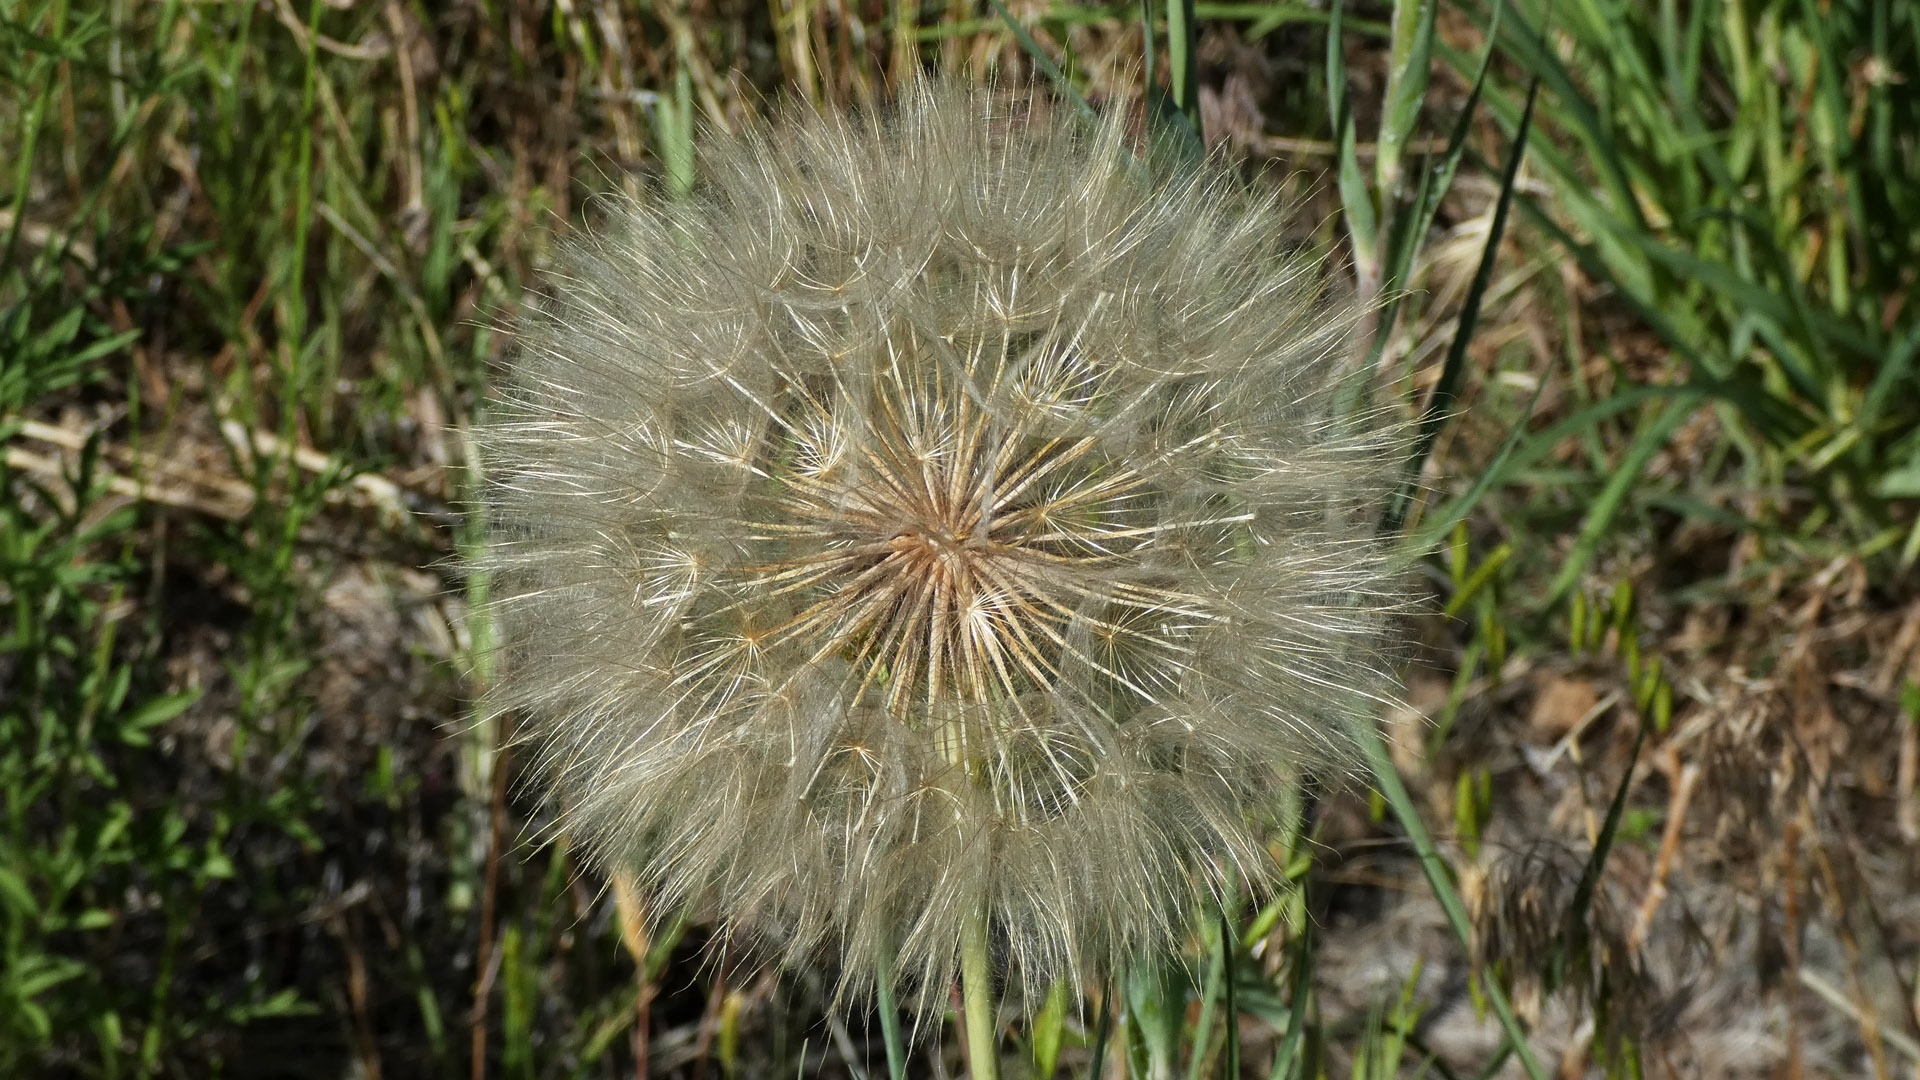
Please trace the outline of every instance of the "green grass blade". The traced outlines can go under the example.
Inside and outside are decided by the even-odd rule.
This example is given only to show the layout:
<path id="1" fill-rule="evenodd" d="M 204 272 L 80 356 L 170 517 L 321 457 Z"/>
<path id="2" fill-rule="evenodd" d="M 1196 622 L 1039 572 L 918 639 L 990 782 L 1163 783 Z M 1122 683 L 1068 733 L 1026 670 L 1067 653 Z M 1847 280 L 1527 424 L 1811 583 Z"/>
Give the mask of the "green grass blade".
<path id="1" fill-rule="evenodd" d="M 1780 323 L 1797 326 L 1812 345 L 1834 344 L 1863 357 L 1873 351 L 1873 343 L 1862 334 L 1828 314 L 1814 310 L 1790 288 L 1785 295 L 1759 285 L 1727 265 L 1663 243 L 1650 232 L 1625 225 L 1616 219 L 1603 219 L 1618 239 L 1642 251 L 1652 260 L 1669 268 L 1679 280 L 1699 281 L 1723 293 L 1740 308 L 1764 314 Z M 1794 274 L 1785 254 L 1767 239 L 1763 239 L 1764 249 L 1782 281 L 1792 283 Z M 1765 238 L 1767 231 L 1762 225 L 1726 212 L 1710 212 L 1699 215 L 1744 224 L 1752 234 Z"/>
<path id="2" fill-rule="evenodd" d="M 1233 918 L 1228 914 L 1229 903 L 1222 903 L 1217 910 L 1214 930 L 1218 935 L 1212 963 L 1202 988 L 1200 1004 L 1187 1071 L 1188 1080 L 1201 1080 L 1211 1044 L 1211 1036 L 1217 1012 L 1224 1006 L 1226 1021 L 1226 1051 L 1230 1066 L 1224 1075 L 1237 1076 L 1238 1045 L 1237 1032 L 1238 1015 L 1234 988 L 1239 939 L 1233 928 Z M 1237 911 L 1238 900 L 1230 902 Z"/>
<path id="3" fill-rule="evenodd" d="M 1494 31 L 1489 34 L 1472 86 L 1436 166 L 1423 169 L 1409 212 L 1397 213 L 1392 225 L 1381 287 L 1384 299 L 1376 319 L 1369 351 L 1363 370 L 1370 376 L 1377 368 L 1394 329 L 1404 297 L 1401 292 L 1444 197 L 1449 190 L 1465 151 L 1494 51 L 1500 8 L 1495 8 Z M 1352 398 L 1343 402 L 1342 413 L 1351 412 Z M 1431 52 L 1429 35 L 1427 52 Z"/>
<path id="4" fill-rule="evenodd" d="M 1152 0 L 1138 0 L 1143 46 L 1143 83 L 1150 94 L 1157 85 L 1156 74 L 1157 49 Z"/>
<path id="5" fill-rule="evenodd" d="M 1381 277 L 1378 256 L 1378 210 L 1358 161 L 1355 131 L 1343 49 L 1343 0 L 1334 0 L 1329 21 L 1326 62 L 1327 92 L 1337 152 L 1338 186 L 1347 223 L 1351 250 L 1362 297 L 1376 295 Z"/>
<path id="6" fill-rule="evenodd" d="M 1065 1016 L 1070 994 L 1068 981 L 1063 979 L 1054 982 L 1040 1010 L 1033 1018 L 1028 1027 L 1036 1080 L 1048 1080 L 1056 1070 L 1065 1028 Z"/>
<path id="7" fill-rule="evenodd" d="M 1197 127 L 1155 78 L 1156 41 L 1154 30 L 1154 10 L 1152 0 L 1140 0 L 1140 13 L 1144 46 L 1144 91 L 1147 121 L 1150 137 L 1150 153 L 1154 164 L 1159 170 L 1191 168 L 1204 158 L 1205 150 Z"/>
<path id="8" fill-rule="evenodd" d="M 1376 187 L 1383 205 L 1396 198 L 1400 185 L 1404 150 L 1418 123 L 1429 82 L 1437 0 L 1396 0 L 1391 20 L 1388 78 L 1376 154 Z"/>
<path id="9" fill-rule="evenodd" d="M 1920 351 L 1920 325 L 1914 325 L 1903 340 L 1891 346 L 1864 395 L 1855 421 L 1861 428 L 1870 428 L 1877 423 L 1895 389 L 1906 380 Z"/>
<path id="10" fill-rule="evenodd" d="M 1195 24 L 1194 0 L 1167 0 L 1167 42 L 1169 62 L 1169 82 L 1175 105 L 1185 118 L 1195 137 L 1204 146 L 1203 130 L 1198 97 L 1197 28 Z"/>
<path id="11" fill-rule="evenodd" d="M 1631 790 L 1634 769 L 1650 726 L 1647 718 L 1643 717 L 1620 781 L 1575 891 L 1567 916 L 1565 950 L 1559 959 L 1566 964 L 1578 963 L 1589 946 L 1587 919 Z M 1555 972 L 1555 983 L 1559 984 L 1565 973 Z"/>
<path id="12" fill-rule="evenodd" d="M 1219 914 L 1219 927 L 1222 967 L 1225 973 L 1224 986 L 1225 1034 L 1225 1059 L 1224 1076 L 1237 1080 L 1240 1076 L 1239 1013 L 1237 995 L 1237 983 L 1238 937 L 1224 907 Z"/>
<path id="13" fill-rule="evenodd" d="M 1432 841 L 1392 761 L 1381 733 L 1370 722 L 1355 725 L 1379 790 L 1403 828 L 1433 892 L 1458 940 L 1468 949 L 1472 949 L 1472 925 L 1453 883 L 1451 872 Z M 1526 1035 L 1497 981 L 1482 975 L 1481 988 L 1530 1080 L 1546 1080 L 1548 1074 L 1533 1053 Z"/>
<path id="14" fill-rule="evenodd" d="M 1564 597 L 1577 581 L 1595 555 L 1612 522 L 1650 461 L 1667 440 L 1695 411 L 1698 400 L 1684 397 L 1669 403 L 1653 421 L 1640 428 L 1626 454 L 1592 504 L 1573 549 L 1548 588 L 1541 606 L 1550 607 Z"/>
<path id="15" fill-rule="evenodd" d="M 1508 475 L 1508 467 L 1516 449 L 1526 438 L 1526 429 L 1534 414 L 1547 380 L 1539 380 L 1525 410 L 1508 434 L 1491 462 L 1479 475 L 1467 492 L 1447 502 L 1443 510 L 1423 519 L 1417 528 L 1404 539 L 1400 548 L 1407 557 L 1417 558 L 1435 549 L 1442 538 L 1470 513 L 1494 486 Z M 1558 439 L 1537 438 L 1530 441 L 1538 447 L 1536 459 L 1550 453 Z"/>
<path id="16" fill-rule="evenodd" d="M 1100 1080 L 1104 1075 L 1106 1054 L 1111 1038 L 1114 1014 L 1114 1002 L 1110 994 L 1103 991 L 1101 998 L 1101 1012 L 1090 1057 L 1089 1080 Z"/>
<path id="17" fill-rule="evenodd" d="M 990 0 L 991 4 L 1023 49 L 1047 78 L 1057 94 L 1071 104 L 1083 119 L 1091 123 L 1097 119 L 1092 107 L 1059 67 L 1041 48 L 1036 40 L 1016 18 L 1001 0 Z"/>
<path id="18" fill-rule="evenodd" d="M 1551 454 L 1564 439 L 1589 429 L 1611 417 L 1652 400 L 1682 400 L 1690 406 L 1707 401 L 1736 402 L 1741 394 L 1726 385 L 1707 382 L 1668 386 L 1632 387 L 1600 400 L 1529 436 L 1523 431 L 1524 419 L 1508 436 L 1490 465 L 1482 471 L 1469 491 L 1452 500 L 1421 521 L 1400 545 L 1404 558 L 1413 559 L 1433 550 L 1490 490 L 1513 479 Z"/>
<path id="19" fill-rule="evenodd" d="M 1214 957 L 1201 990 L 1200 1011 L 1196 1020 L 1186 1075 L 1187 1080 L 1201 1080 L 1218 1003 L 1231 979 L 1229 944 L 1223 940 Z"/>
<path id="20" fill-rule="evenodd" d="M 1612 272 L 1608 263 L 1594 247 L 1576 239 L 1535 200 L 1523 195 L 1518 204 L 1532 222 L 1573 256 L 1578 265 L 1598 281 L 1611 285 L 1649 327 L 1658 333 L 1695 374 L 1694 387 L 1714 387 L 1717 394 L 1738 408 L 1747 421 L 1771 441 L 1785 444 L 1805 433 L 1811 422 L 1790 402 L 1780 399 L 1747 373 L 1733 378 L 1734 367 L 1730 359 L 1719 353 L 1698 333 L 1690 333 L 1673 320 L 1650 292 Z"/>
<path id="21" fill-rule="evenodd" d="M 1188 981 L 1185 970 L 1177 960 L 1166 957 L 1141 957 L 1127 976 L 1127 1004 L 1130 1020 L 1129 1031 L 1135 1038 L 1153 1077 L 1172 1077 L 1185 1018 Z"/>
<path id="22" fill-rule="evenodd" d="M 691 78 L 687 56 L 683 49 L 680 63 L 675 73 L 673 94 L 660 94 L 654 105 L 652 115 L 656 144 L 655 152 L 665 173 L 667 191 L 673 198 L 683 198 L 691 192 L 694 184 L 694 154 L 692 125 Z"/>
<path id="23" fill-rule="evenodd" d="M 1450 134 L 1448 142 L 1433 173 L 1432 183 L 1416 208 L 1417 218 L 1414 237 L 1423 237 L 1430 228 L 1443 198 L 1448 192 L 1466 150 L 1495 50 L 1503 7 L 1496 7 L 1485 45 L 1466 100 Z M 1432 38 L 1429 33 L 1428 46 L 1430 51 Z M 1403 276 L 1408 267 L 1401 267 Z"/>
<path id="24" fill-rule="evenodd" d="M 1598 110 L 1580 90 L 1574 78 L 1533 26 L 1515 9 L 1516 18 L 1505 23 L 1504 52 L 1534 78 L 1542 81 L 1569 113 L 1570 126 L 1586 143 L 1617 213 L 1628 216 L 1637 227 L 1645 229 L 1648 225 L 1638 201 L 1634 197 L 1628 169 L 1609 127 Z M 1468 8 L 1468 15 L 1484 31 L 1490 28 L 1490 19 Z M 1512 8 L 1511 0 L 1498 0 L 1505 7 Z"/>
<path id="25" fill-rule="evenodd" d="M 1302 1045 L 1307 1019 L 1307 1008 L 1311 991 L 1313 963 L 1313 925 L 1311 919 L 1302 920 L 1300 931 L 1289 945 L 1289 1003 L 1287 1025 L 1274 1060 L 1269 1080 L 1291 1080 L 1300 1075 L 1303 1065 Z"/>
<path id="26" fill-rule="evenodd" d="M 1437 383 L 1420 424 L 1415 450 L 1407 466 L 1407 480 L 1388 515 L 1386 531 L 1398 532 L 1411 508 L 1414 496 L 1414 485 L 1448 417 L 1465 364 L 1467 347 L 1472 338 L 1509 214 L 1520 164 L 1524 158 L 1539 84 L 1537 78 L 1529 83 L 1526 103 L 1503 176 L 1488 235 L 1475 275 L 1463 302 L 1456 330 Z"/>

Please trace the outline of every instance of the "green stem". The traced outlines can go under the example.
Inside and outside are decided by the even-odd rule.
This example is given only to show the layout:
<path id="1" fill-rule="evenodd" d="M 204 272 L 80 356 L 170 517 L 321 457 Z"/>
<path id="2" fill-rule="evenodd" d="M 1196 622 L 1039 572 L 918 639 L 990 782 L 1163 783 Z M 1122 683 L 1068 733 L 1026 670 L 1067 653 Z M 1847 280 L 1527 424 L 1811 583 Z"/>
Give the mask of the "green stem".
<path id="1" fill-rule="evenodd" d="M 997 1002 L 994 995 L 988 945 L 987 913 L 983 909 L 965 923 L 961 945 L 961 972 L 968 1054 L 972 1070 L 971 1080 L 998 1080 L 998 1030 L 996 1022 Z"/>
<path id="2" fill-rule="evenodd" d="M 888 1062 L 888 1073 L 890 1080 L 905 1080 L 905 1055 L 893 985 L 894 975 L 891 948 L 884 945 L 876 954 L 876 1007 L 880 1017 Z"/>

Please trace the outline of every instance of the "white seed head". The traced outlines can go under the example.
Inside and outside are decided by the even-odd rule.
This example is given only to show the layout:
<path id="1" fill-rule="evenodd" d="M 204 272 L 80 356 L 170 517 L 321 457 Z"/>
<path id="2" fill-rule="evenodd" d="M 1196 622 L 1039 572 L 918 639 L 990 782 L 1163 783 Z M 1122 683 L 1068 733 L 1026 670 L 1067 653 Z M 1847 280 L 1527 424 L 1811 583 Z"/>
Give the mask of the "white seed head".
<path id="1" fill-rule="evenodd" d="M 1351 764 L 1355 734 L 1387 687 L 1383 629 L 1400 598 L 1375 527 L 1404 439 L 1378 418 L 1335 419 L 1333 376 L 1358 314 L 1324 301 L 1318 268 L 1281 248 L 1285 209 L 1212 164 L 1175 182 L 1143 179 L 1117 122 L 1093 125 L 989 92 L 933 83 L 910 91 L 890 111 L 854 118 L 806 112 L 702 147 L 709 175 L 690 200 L 618 204 L 602 234 L 569 245 L 550 305 L 526 322 L 499 413 L 482 435 L 490 486 L 495 611 L 509 643 L 493 706 L 525 715 L 568 831 L 605 867 L 632 873 L 669 903 L 709 904 L 724 931 L 796 962 L 838 950 L 854 986 L 884 949 L 913 983 L 946 986 L 966 921 L 985 911 L 1005 969 L 1020 988 L 1111 969 L 1125 956 L 1177 945 L 1197 907 L 1235 883 L 1270 880 L 1264 833 L 1276 801 L 1308 771 Z"/>

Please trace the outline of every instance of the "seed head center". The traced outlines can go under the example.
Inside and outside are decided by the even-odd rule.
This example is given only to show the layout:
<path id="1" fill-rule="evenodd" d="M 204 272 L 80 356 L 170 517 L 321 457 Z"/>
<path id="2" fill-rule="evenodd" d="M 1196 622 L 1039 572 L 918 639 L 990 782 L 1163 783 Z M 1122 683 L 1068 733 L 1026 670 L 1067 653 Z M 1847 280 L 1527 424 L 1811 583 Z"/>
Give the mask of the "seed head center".
<path id="1" fill-rule="evenodd" d="M 947 562 L 968 558 L 983 551 L 985 546 L 982 540 L 978 540 L 970 533 L 943 527 L 903 529 L 893 540 L 893 549 L 906 553 L 917 553 Z"/>

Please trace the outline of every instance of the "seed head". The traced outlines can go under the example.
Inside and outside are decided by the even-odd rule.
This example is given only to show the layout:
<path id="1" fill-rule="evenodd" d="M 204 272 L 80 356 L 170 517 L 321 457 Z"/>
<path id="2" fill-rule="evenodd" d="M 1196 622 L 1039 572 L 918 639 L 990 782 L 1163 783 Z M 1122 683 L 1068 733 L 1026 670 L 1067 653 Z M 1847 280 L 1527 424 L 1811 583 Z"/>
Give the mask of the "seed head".
<path id="1" fill-rule="evenodd" d="M 617 204 L 602 232 L 567 246 L 551 303 L 526 323 L 499 414 L 485 433 L 497 612 L 509 644 L 496 706 L 525 714 L 568 829 L 605 866 L 633 873 L 670 903 L 710 903 L 722 928 L 798 961 L 837 949 L 855 986 L 880 950 L 922 986 L 947 985 L 964 924 L 985 912 L 1006 971 L 1027 988 L 1112 967 L 1124 956 L 1177 944 L 1197 906 L 1235 883 L 1269 879 L 1262 829 L 1278 797 L 1310 770 L 1342 767 L 1385 684 L 1382 625 L 1397 599 L 1374 528 L 1402 440 L 1377 419 L 1337 421 L 1329 404 L 1356 313 L 1324 303 L 1318 268 L 1280 248 L 1285 209 L 1210 165 L 1178 181 L 1149 182 L 1132 163 L 1118 122 L 1090 125 L 989 92 L 936 84 L 912 90 L 890 111 L 856 118 L 808 113 L 703 147 L 709 175 L 690 200 Z"/>

